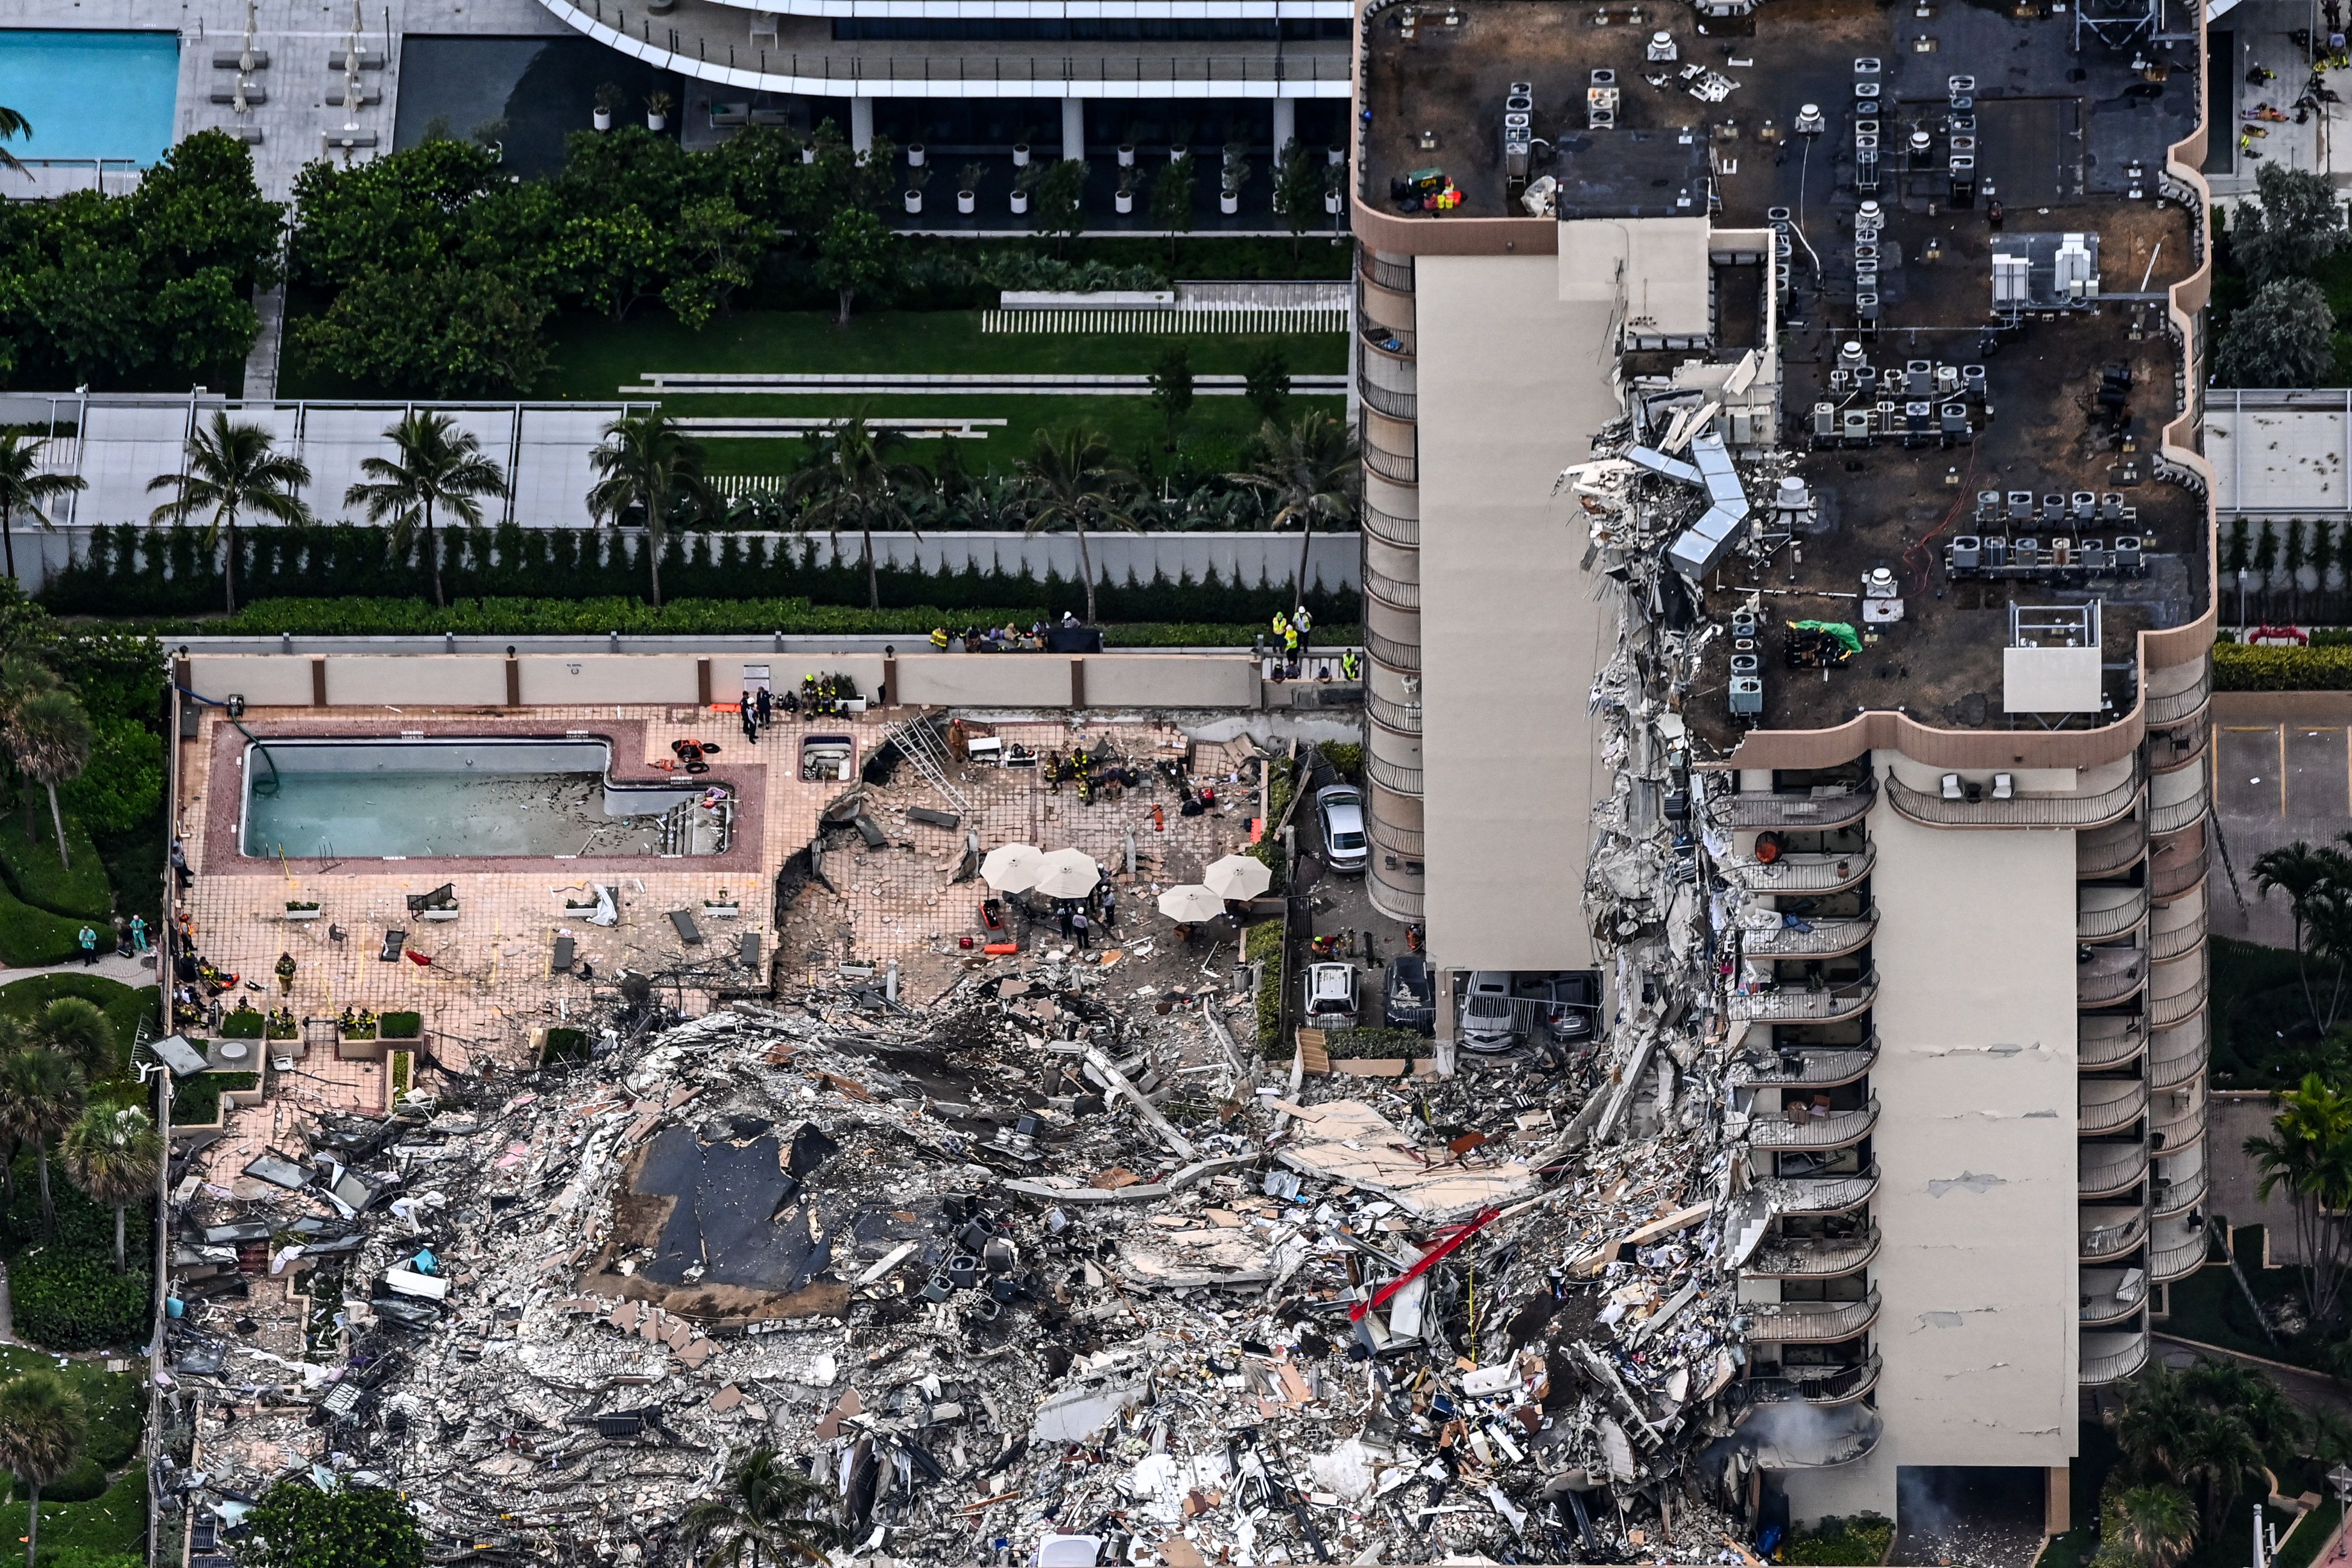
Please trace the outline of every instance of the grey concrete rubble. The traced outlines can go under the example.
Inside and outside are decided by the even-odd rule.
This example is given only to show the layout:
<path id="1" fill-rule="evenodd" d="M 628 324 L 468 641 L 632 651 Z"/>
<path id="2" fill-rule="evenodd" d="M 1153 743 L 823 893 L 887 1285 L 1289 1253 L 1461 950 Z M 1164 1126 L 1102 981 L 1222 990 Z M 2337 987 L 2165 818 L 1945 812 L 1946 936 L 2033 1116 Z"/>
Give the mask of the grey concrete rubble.
<path id="1" fill-rule="evenodd" d="M 157 1478 L 203 1551 L 231 1562 L 245 1509 L 285 1475 L 402 1488 L 449 1559 L 602 1564 L 689 1561 L 677 1522 L 744 1452 L 769 1444 L 835 1492 L 841 1563 L 1733 1562 L 1751 1461 L 1739 1436 L 1743 1321 L 1725 1237 L 1749 1188 L 1731 1098 L 1703 847 L 1654 807 L 1678 754 L 1653 669 L 1664 640 L 1636 617 L 1602 690 L 1622 763 L 1587 903 L 1629 1001 L 1601 1045 L 1465 1060 L 1452 1077 L 1316 1076 L 1258 1061 L 1247 981 L 1055 948 L 971 960 L 950 992 L 926 1004 L 856 983 L 681 1019 L 640 1002 L 594 1023 L 592 1058 L 512 1076 L 440 1078 L 381 1117 L 301 1117 L 246 1170 L 178 1172 L 168 1395 L 176 1426 Z"/>

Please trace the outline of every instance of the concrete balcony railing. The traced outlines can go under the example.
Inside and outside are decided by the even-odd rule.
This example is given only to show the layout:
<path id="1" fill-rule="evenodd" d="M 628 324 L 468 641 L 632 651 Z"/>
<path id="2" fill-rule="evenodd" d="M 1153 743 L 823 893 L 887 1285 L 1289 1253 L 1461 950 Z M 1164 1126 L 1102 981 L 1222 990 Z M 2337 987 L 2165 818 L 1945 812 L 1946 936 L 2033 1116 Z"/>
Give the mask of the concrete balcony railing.
<path id="1" fill-rule="evenodd" d="M 2119 1069 L 2137 1059 L 2147 1048 L 2148 1034 L 2142 1019 L 2120 1016 L 2090 1016 L 2080 1020 L 2078 1040 L 2078 1068 L 2086 1071 L 2110 1071 Z"/>
<path id="2" fill-rule="evenodd" d="M 1727 1080 L 1734 1087 L 1833 1087 L 1854 1081 L 1868 1073 L 1877 1056 L 1877 1041 L 1874 1036 L 1858 1045 L 1785 1048 L 1759 1062 L 1738 1062 L 1729 1068 Z"/>
<path id="3" fill-rule="evenodd" d="M 1367 626 L 1362 633 L 1366 650 L 1376 662 L 1391 669 L 1417 673 L 1421 668 L 1421 651 L 1417 643 L 1405 642 L 1382 635 Z"/>
<path id="4" fill-rule="evenodd" d="M 2179 725 L 2200 717 L 2209 705 L 2213 687 L 2210 661 L 2192 685 L 2178 692 L 2146 698 L 2145 722 L 2151 729 Z"/>
<path id="5" fill-rule="evenodd" d="M 1366 708 L 1374 722 L 1396 733 L 1412 736 L 1423 734 L 1423 713 L 1418 702 L 1405 703 L 1369 691 L 1366 696 Z"/>
<path id="6" fill-rule="evenodd" d="M 1864 1107 L 1817 1116 L 1808 1109 L 1759 1113 L 1749 1124 L 1748 1137 L 1751 1149 L 1774 1151 L 1833 1150 L 1853 1146 L 1868 1136 L 1875 1123 L 1880 1108 L 1874 1097 Z"/>
<path id="7" fill-rule="evenodd" d="M 2149 1009 L 2151 1026 L 2161 1030 L 2186 1019 L 2204 1005 L 2207 993 L 2207 981 L 2203 964 L 2177 963 L 2165 966 L 2158 973 Z"/>
<path id="8" fill-rule="evenodd" d="M 1879 922 L 1874 910 L 1853 919 L 1811 919 L 1803 928 L 1785 924 L 1762 930 L 1741 930 L 1742 952 L 1752 958 L 1833 957 L 1852 953 L 1869 944 Z"/>
<path id="9" fill-rule="evenodd" d="M 2135 1375 L 2146 1365 L 2149 1353 L 2149 1334 L 2145 1325 L 2127 1332 L 2095 1331 L 2081 1334 L 2079 1359 L 2079 1379 L 2084 1387 L 2104 1386 Z"/>
<path id="10" fill-rule="evenodd" d="M 2109 940 L 2130 932 L 2147 918 L 2149 907 L 2146 889 L 2090 886 L 2078 891 L 2077 938 L 2085 942 Z"/>
<path id="11" fill-rule="evenodd" d="M 1977 799 L 1915 790 L 1890 774 L 1885 786 L 1888 799 L 1905 816 L 1927 826 L 1951 827 L 2040 827 L 2095 828 L 2122 819 L 2137 806 L 2146 784 L 2136 765 L 2132 776 L 2109 789 L 2087 795 L 2031 795 L 2017 791 L 2002 797 L 1998 782 L 1976 784 Z"/>
<path id="12" fill-rule="evenodd" d="M 1748 1304 L 1741 1309 L 1751 1319 L 1748 1337 L 1751 1342 L 1820 1343 L 1846 1340 L 1866 1331 L 1879 1312 L 1880 1296 L 1874 1289 L 1864 1300 L 1849 1301 L 1799 1301 Z"/>
<path id="13" fill-rule="evenodd" d="M 1746 1403 L 1751 1406 L 1794 1403 L 1825 1405 L 1847 1405 L 1865 1397 L 1877 1383 L 1881 1369 L 1881 1358 L 1874 1352 L 1865 1360 L 1842 1366 L 1786 1368 L 1780 1375 L 1750 1378 L 1742 1388 Z"/>
<path id="14" fill-rule="evenodd" d="M 1384 603 L 1398 608 L 1417 612 L 1420 607 L 1420 583 L 1393 577 L 1366 566 L 1362 570 L 1363 590 Z"/>
<path id="15" fill-rule="evenodd" d="M 2097 880 L 2124 876 L 2146 856 L 2147 847 L 2144 825 L 2135 820 L 2124 820 L 2098 829 L 2079 833 L 2076 837 L 2076 876 L 2081 880 Z"/>
<path id="16" fill-rule="evenodd" d="M 1417 518 L 1399 518 L 1364 502 L 1359 508 L 1360 527 L 1362 531 L 1385 543 L 1403 548 L 1417 548 L 1419 543 L 1419 525 Z"/>
<path id="17" fill-rule="evenodd" d="M 1858 1016 L 1870 1007 L 1875 996 L 1877 984 L 1874 973 L 1821 990 L 1788 989 L 1735 994 L 1729 999 L 1729 1015 L 1733 1022 L 1832 1023 Z"/>
<path id="18" fill-rule="evenodd" d="M 2113 1324 L 2143 1310 L 2147 1300 L 2146 1271 L 2134 1268 L 2095 1268 L 2080 1269 L 2078 1290 L 2078 1321 L 2084 1328 Z"/>
<path id="19" fill-rule="evenodd" d="M 1790 895 L 1802 895 L 1838 891 L 1856 885 L 1869 875 L 1875 862 L 1875 847 L 1868 845 L 1859 850 L 1841 853 L 1784 854 L 1769 863 L 1751 860 L 1733 860 L 1718 866 L 1727 879 L 1749 891 Z"/>
<path id="20" fill-rule="evenodd" d="M 2160 1221 L 2150 1227 L 2148 1266 L 2152 1278 L 2161 1284 L 2182 1279 L 2202 1267 L 2208 1257 L 2208 1237 L 2201 1220 L 2191 1225 L 2185 1215 Z"/>
<path id="21" fill-rule="evenodd" d="M 1752 1253 L 1743 1267 L 1743 1273 L 1751 1278 L 1792 1279 L 1826 1279 L 1852 1274 L 1866 1267 L 1877 1253 L 1880 1243 L 1879 1230 L 1873 1225 L 1864 1236 L 1841 1239 L 1821 1238 L 1769 1238 Z"/>
<path id="22" fill-rule="evenodd" d="M 1851 788 L 1826 789 L 1809 794 L 1762 792 L 1739 792 L 1723 797 L 1717 820 L 1734 829 L 1827 830 L 1858 822 L 1867 814 L 1875 794 L 1874 782 L 1867 779 Z"/>
<path id="23" fill-rule="evenodd" d="M 2176 1027 L 2159 1030 L 2152 1036 L 2146 1069 L 2147 1080 L 2154 1090 L 2175 1090 L 2199 1078 L 2204 1070 L 2210 1051 L 2204 1016 L 2199 1013 Z"/>
<path id="24" fill-rule="evenodd" d="M 2078 1085 L 2078 1134 L 2084 1137 L 2108 1136 L 2136 1124 L 2148 1109 L 2147 1085 L 2138 1079 L 2083 1079 Z"/>
<path id="25" fill-rule="evenodd" d="M 2079 1211 L 2078 1234 L 2078 1258 L 2084 1262 L 2118 1259 L 2137 1250 L 2147 1239 L 2147 1221 L 2142 1209 L 2086 1205 Z"/>
<path id="26" fill-rule="evenodd" d="M 2189 955 L 2204 946 L 2209 936 L 2210 914 L 2200 905 L 2194 920 L 2180 925 L 2156 929 L 2150 935 L 2149 950 L 2153 958 L 2159 963 Z"/>
<path id="27" fill-rule="evenodd" d="M 2210 1187 L 2204 1149 L 2201 1143 L 2185 1152 L 2162 1158 L 2155 1163 L 2151 1194 L 2151 1215 L 2158 1220 L 2183 1215 L 2202 1203 Z"/>
<path id="28" fill-rule="evenodd" d="M 1368 752 L 1364 758 L 1365 774 L 1373 784 L 1396 794 L 1419 799 L 1423 794 L 1423 770 L 1418 767 L 1404 766 Z"/>
<path id="29" fill-rule="evenodd" d="M 2091 949 L 2091 957 L 2075 964 L 2078 1006 L 2087 1008 L 2116 1005 L 2138 994 L 2147 984 L 2147 954 L 2135 948 Z"/>
<path id="30" fill-rule="evenodd" d="M 1845 1175 L 1766 1178 L 1757 1184 L 1769 1196 L 1774 1215 L 1830 1215 L 1852 1212 L 1868 1203 L 1876 1190 L 1877 1174 L 1874 1164 L 1856 1174 Z"/>
<path id="31" fill-rule="evenodd" d="M 2144 1140 L 2134 1139 L 2124 1142 L 2086 1142 L 2078 1145 L 2078 1195 L 2086 1198 L 2114 1196 L 2129 1190 L 2146 1176 L 2148 1167 L 2148 1155 Z"/>

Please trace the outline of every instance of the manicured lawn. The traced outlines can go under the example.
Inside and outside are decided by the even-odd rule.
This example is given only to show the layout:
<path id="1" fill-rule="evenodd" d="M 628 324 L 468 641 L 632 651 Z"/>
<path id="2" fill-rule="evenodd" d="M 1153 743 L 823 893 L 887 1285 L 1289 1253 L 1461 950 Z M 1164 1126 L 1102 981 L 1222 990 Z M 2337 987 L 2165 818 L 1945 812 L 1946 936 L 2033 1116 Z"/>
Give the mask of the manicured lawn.
<path id="1" fill-rule="evenodd" d="M 37 967 L 63 963 L 79 955 L 79 932 L 85 923 L 100 924 L 33 908 L 0 884 L 0 963 L 22 967 Z M 100 930 L 101 952 L 111 946 L 110 931 Z"/>
<path id="2" fill-rule="evenodd" d="M 116 1479 L 87 1501 L 58 1501 L 45 1492 L 41 1511 L 41 1540 L 44 1563 L 51 1547 L 97 1552 L 137 1552 L 146 1528 L 146 1489 L 142 1468 L 135 1463 L 146 1408 L 139 1373 L 109 1373 L 102 1361 L 78 1360 L 60 1367 L 57 1357 L 31 1350 L 0 1346 L 0 1381 L 29 1370 L 46 1369 L 56 1373 L 83 1398 L 90 1424 L 84 1465 L 59 1480 L 58 1489 L 79 1493 L 98 1489 L 101 1473 Z M 26 1535 L 27 1509 L 20 1499 L 0 1506 L 0 1542 L 17 1542 Z"/>
<path id="3" fill-rule="evenodd" d="M 112 912 L 112 896 L 102 858 L 79 822 L 67 818 L 68 864 L 58 861 L 54 827 L 45 808 L 38 809 L 29 841 L 21 811 L 0 812 L 0 867 L 13 890 L 28 904 L 58 914 L 104 921 Z"/>
<path id="4" fill-rule="evenodd" d="M 152 1020 L 158 1005 L 159 989 L 154 986 L 134 988 L 98 974 L 63 973 L 33 976 L 0 986 L 0 1016 L 28 1021 L 59 996 L 83 997 L 101 1006 L 115 1027 L 122 1071 L 127 1074 L 129 1055 L 136 1026 L 142 1018 Z"/>
<path id="5" fill-rule="evenodd" d="M 146 1531 L 147 1492 L 144 1474 L 135 1466 L 124 1472 L 98 1500 L 79 1503 L 58 1503 L 44 1500 L 41 1511 L 41 1540 L 43 1562 L 47 1562 L 50 1549 L 78 1548 L 89 1552 L 140 1553 Z M 0 1506 L 0 1541 L 21 1543 L 26 1531 L 28 1508 L 21 1501 Z"/>

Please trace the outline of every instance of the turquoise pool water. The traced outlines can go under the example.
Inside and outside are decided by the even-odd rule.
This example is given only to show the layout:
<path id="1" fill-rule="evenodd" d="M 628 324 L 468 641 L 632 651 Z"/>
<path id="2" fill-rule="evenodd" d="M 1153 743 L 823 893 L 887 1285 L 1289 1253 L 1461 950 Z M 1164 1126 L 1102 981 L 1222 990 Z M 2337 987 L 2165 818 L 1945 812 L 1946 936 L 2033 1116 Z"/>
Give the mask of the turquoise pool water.
<path id="1" fill-rule="evenodd" d="M 154 163 L 173 142 L 180 43 L 175 33 L 0 29 L 0 103 L 16 110 L 31 122 L 33 136 L 7 143 L 20 159 L 131 159 L 143 166 Z"/>

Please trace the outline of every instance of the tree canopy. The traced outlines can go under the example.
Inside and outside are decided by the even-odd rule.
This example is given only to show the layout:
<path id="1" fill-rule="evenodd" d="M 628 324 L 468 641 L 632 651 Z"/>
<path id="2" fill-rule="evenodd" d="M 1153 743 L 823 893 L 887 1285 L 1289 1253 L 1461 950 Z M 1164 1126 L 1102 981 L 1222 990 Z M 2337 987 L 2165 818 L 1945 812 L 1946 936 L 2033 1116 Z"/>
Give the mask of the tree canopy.
<path id="1" fill-rule="evenodd" d="M 393 1491 L 344 1486 L 325 1493 L 303 1479 L 279 1481 L 265 1492 L 247 1520 L 247 1538 L 239 1544 L 239 1561 L 255 1568 L 422 1568 L 426 1557 L 424 1533 L 407 1505 Z"/>

